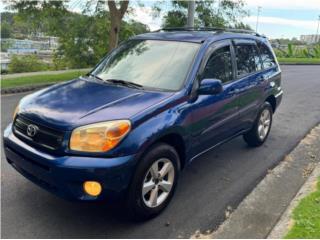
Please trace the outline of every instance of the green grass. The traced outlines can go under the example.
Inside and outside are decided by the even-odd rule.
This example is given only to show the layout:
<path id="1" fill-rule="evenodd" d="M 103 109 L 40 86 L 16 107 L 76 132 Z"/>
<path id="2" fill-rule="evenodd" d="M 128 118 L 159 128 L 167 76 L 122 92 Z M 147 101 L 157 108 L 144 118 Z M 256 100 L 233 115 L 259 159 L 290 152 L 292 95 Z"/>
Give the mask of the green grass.
<path id="1" fill-rule="evenodd" d="M 76 71 L 71 71 L 63 73 L 55 74 L 46 74 L 30 76 L 19 77 L 7 79 L 2 79 L 1 82 L 1 88 L 6 88 L 24 86 L 36 85 L 40 84 L 53 83 L 70 80 L 85 74 L 89 71 L 87 70 L 74 70 Z"/>
<path id="2" fill-rule="evenodd" d="M 320 64 L 320 59 L 318 58 L 278 58 L 279 63 L 281 64 L 285 63 L 290 64 Z"/>
<path id="3" fill-rule="evenodd" d="M 293 226 L 285 237 L 285 238 L 289 239 L 296 238 L 320 238 L 320 177 L 317 184 L 317 190 L 301 200 L 297 207 L 293 211 L 293 215 L 292 215 L 294 222 Z"/>

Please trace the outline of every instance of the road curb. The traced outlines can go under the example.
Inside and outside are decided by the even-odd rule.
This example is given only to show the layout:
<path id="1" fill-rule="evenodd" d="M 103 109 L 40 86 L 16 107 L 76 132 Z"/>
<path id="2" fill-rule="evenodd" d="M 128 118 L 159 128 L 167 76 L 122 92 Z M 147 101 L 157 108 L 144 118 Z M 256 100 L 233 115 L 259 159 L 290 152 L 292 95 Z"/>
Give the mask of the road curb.
<path id="1" fill-rule="evenodd" d="M 63 73 L 74 72 L 78 71 L 79 72 L 86 71 L 90 72 L 91 68 L 86 68 L 82 69 L 72 69 L 68 70 L 48 71 L 37 72 L 17 73 L 13 74 L 1 75 L 1 80 L 9 80 L 13 78 L 43 75 L 58 75 Z M 38 90 L 55 84 L 58 82 L 51 82 L 49 83 L 42 83 L 33 85 L 21 86 L 7 88 L 1 89 L 1 93 L 2 95 L 9 94 L 13 94 L 26 92 Z"/>
<path id="2" fill-rule="evenodd" d="M 274 227 L 270 234 L 269 234 L 267 238 L 270 239 L 280 239 L 284 238 L 292 226 L 293 222 L 291 218 L 292 213 L 301 200 L 315 190 L 314 188 L 319 176 L 320 176 L 320 165 L 319 162 L 308 179 L 305 183 L 291 202 L 287 209 L 283 214 L 278 222 Z"/>
<path id="3" fill-rule="evenodd" d="M 227 220 L 214 232 L 208 235 L 197 234 L 196 238 L 256 238 L 266 238 L 277 224 L 279 220 L 287 209 L 291 202 L 312 172 L 320 161 L 320 125 L 311 130 L 309 134 L 303 139 L 300 142 L 289 155 L 287 155 L 281 163 L 273 169 L 268 171 L 267 175 L 243 201 L 239 205 L 235 211 L 231 213 L 231 209 L 226 209 L 226 214 Z"/>
<path id="4" fill-rule="evenodd" d="M 32 91 L 38 90 L 55 84 L 56 83 L 50 83 L 46 84 L 41 84 L 30 86 L 26 86 L 10 88 L 1 89 L 1 93 L 2 95 L 11 94 L 27 92 Z"/>
<path id="5" fill-rule="evenodd" d="M 19 73 L 5 74 L 1 75 L 1 79 L 4 80 L 8 80 L 14 78 L 31 76 L 44 75 L 55 75 L 63 73 L 73 72 L 78 71 L 88 71 L 88 72 L 93 68 L 79 68 L 81 69 L 77 69 L 59 70 L 47 71 L 29 72 Z"/>

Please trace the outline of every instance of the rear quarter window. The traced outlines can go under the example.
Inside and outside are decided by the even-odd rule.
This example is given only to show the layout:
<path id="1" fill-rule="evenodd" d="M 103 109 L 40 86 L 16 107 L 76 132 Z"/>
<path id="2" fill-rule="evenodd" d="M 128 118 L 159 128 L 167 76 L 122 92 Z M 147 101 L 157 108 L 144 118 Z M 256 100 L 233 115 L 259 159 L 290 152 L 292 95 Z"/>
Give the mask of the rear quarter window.
<path id="1" fill-rule="evenodd" d="M 260 43 L 259 41 L 258 46 L 260 53 L 262 61 L 263 68 L 266 69 L 276 66 L 276 62 L 274 57 L 271 51 L 268 46 L 261 42 Z"/>

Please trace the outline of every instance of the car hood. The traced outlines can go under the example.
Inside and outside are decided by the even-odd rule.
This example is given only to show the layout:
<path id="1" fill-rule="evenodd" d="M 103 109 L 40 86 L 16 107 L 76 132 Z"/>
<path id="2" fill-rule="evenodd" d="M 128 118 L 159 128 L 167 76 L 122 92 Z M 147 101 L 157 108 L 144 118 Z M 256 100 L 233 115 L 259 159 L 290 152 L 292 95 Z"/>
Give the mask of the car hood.
<path id="1" fill-rule="evenodd" d="M 43 123 L 61 129 L 71 129 L 75 127 L 92 123 L 110 120 L 121 119 L 129 119 L 133 116 L 171 96 L 174 93 L 166 92 L 158 92 L 142 90 L 116 85 L 104 83 L 87 78 L 81 78 L 64 83 L 55 85 L 27 96 L 21 100 L 19 113 L 26 117 L 39 123 Z"/>

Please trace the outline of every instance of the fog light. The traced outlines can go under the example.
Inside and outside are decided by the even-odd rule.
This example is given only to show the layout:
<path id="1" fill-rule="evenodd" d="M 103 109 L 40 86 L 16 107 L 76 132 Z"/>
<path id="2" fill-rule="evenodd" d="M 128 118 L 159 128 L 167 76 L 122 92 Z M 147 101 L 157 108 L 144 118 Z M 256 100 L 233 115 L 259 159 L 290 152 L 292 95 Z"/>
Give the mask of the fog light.
<path id="1" fill-rule="evenodd" d="M 93 181 L 86 181 L 85 183 L 84 181 L 83 187 L 84 191 L 88 194 L 92 196 L 97 196 L 101 193 L 102 189 L 101 184 L 99 182 Z"/>

